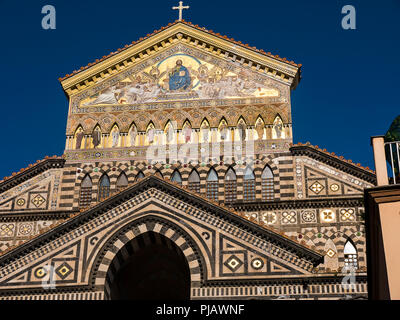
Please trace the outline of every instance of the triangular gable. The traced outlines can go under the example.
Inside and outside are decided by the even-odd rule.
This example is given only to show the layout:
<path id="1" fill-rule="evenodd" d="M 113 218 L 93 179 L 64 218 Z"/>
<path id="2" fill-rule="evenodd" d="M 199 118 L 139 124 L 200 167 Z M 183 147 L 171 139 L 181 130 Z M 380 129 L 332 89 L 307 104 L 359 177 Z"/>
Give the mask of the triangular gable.
<path id="1" fill-rule="evenodd" d="M 157 31 L 138 42 L 117 51 L 106 57 L 91 64 L 87 67 L 75 72 L 60 80 L 63 87 L 68 96 L 74 95 L 95 85 L 100 83 L 105 79 L 111 78 L 123 71 L 140 65 L 145 60 L 178 44 L 184 44 L 190 47 L 201 50 L 215 57 L 219 57 L 236 63 L 242 66 L 261 74 L 265 74 L 278 81 L 288 84 L 291 88 L 295 88 L 300 79 L 300 73 L 299 71 L 301 66 L 287 60 L 242 44 L 226 37 L 219 35 L 185 22 L 180 21 L 170 25 L 162 30 Z"/>
<path id="2" fill-rule="evenodd" d="M 236 277 L 249 278 L 256 277 L 274 278 L 277 274 L 310 275 L 313 267 L 322 261 L 322 255 L 271 230 L 265 229 L 246 220 L 234 213 L 175 185 L 154 176 L 150 176 L 112 197 L 31 241 L 4 255 L 0 260 L 0 278 L 4 280 L 0 286 L 29 287 L 37 285 L 43 274 L 39 269 L 48 266 L 55 266 L 57 285 L 66 286 L 73 284 L 87 284 L 100 250 L 119 227 L 139 220 L 143 221 L 132 232 L 139 232 L 156 229 L 160 232 L 164 227 L 155 226 L 165 220 L 169 220 L 168 225 L 178 224 L 196 239 L 207 266 L 207 279 Z M 217 265 L 226 267 L 222 270 L 217 269 Z M 36 276 L 31 274 L 37 270 Z M 24 272 L 30 273 L 28 277 Z"/>

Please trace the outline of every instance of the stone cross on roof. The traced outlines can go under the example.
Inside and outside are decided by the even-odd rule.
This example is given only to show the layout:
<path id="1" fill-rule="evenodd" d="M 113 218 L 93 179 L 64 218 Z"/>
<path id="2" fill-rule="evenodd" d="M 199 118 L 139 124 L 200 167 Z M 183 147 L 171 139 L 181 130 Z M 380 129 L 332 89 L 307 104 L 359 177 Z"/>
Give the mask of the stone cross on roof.
<path id="1" fill-rule="evenodd" d="M 173 10 L 179 10 L 179 21 L 183 20 L 182 19 L 182 13 L 183 9 L 188 9 L 191 7 L 187 6 L 183 6 L 183 2 L 181 1 L 179 1 L 179 6 L 177 7 L 172 7 Z"/>

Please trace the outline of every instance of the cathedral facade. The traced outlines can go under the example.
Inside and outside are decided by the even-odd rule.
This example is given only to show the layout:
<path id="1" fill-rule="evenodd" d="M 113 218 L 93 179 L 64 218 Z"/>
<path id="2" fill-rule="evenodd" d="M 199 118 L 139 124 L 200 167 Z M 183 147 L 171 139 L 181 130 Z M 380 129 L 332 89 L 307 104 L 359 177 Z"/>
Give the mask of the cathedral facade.
<path id="1" fill-rule="evenodd" d="M 60 79 L 61 85 L 69 101 L 65 151 L 61 157 L 47 157 L 0 182 L 0 299 L 145 299 L 149 298 L 202 299 L 329 299 L 362 298 L 367 297 L 363 190 L 375 185 L 375 172 L 310 144 L 292 144 L 291 93 L 302 79 L 300 65 L 184 21 L 177 21 Z"/>

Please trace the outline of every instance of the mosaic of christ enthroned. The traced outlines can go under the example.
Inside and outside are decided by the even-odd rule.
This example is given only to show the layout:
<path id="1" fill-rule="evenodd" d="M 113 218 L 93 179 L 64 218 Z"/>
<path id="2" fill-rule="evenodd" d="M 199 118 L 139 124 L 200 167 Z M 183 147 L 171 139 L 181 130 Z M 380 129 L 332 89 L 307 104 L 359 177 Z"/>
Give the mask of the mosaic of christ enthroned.
<path id="1" fill-rule="evenodd" d="M 153 65 L 141 72 L 130 76 L 119 82 L 115 85 L 107 88 L 81 101 L 81 106 L 87 106 L 109 104 L 132 104 L 165 100 L 196 99 L 219 99 L 245 97 L 280 97 L 280 92 L 275 88 L 271 88 L 263 83 L 257 82 L 252 72 L 239 67 L 232 71 L 200 60 L 192 56 L 182 53 L 176 53 Z"/>

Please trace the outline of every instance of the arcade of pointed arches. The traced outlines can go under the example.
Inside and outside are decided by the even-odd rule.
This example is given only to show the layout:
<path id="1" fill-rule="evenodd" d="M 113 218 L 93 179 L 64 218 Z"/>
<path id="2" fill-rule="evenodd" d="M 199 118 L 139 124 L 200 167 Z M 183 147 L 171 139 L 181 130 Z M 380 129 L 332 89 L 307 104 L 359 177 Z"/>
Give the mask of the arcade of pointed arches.
<path id="1" fill-rule="evenodd" d="M 98 201 L 102 201 L 111 196 L 113 193 L 121 191 L 128 186 L 128 177 L 123 170 L 118 177 L 115 186 L 111 186 L 110 179 L 106 173 L 103 173 L 98 183 L 97 192 L 97 197 Z M 229 167 L 226 172 L 223 181 L 225 203 L 234 203 L 237 199 L 237 176 L 233 167 Z M 252 166 L 247 166 L 244 171 L 243 178 L 244 192 L 243 201 L 248 202 L 255 201 L 256 187 L 256 183 L 257 179 Z M 263 201 L 273 201 L 274 197 L 274 178 L 273 173 L 270 167 L 266 165 L 263 170 L 261 175 L 262 197 Z M 89 173 L 87 173 L 82 180 L 80 188 L 79 201 L 80 208 L 86 208 L 90 206 L 92 202 L 93 183 Z M 215 169 L 211 167 L 207 174 L 205 183 L 206 191 L 206 197 L 212 200 L 218 201 L 218 191 L 220 184 L 220 179 Z M 194 167 L 188 177 L 188 189 L 195 192 L 200 193 L 200 188 L 201 182 L 200 175 Z M 182 176 L 178 169 L 175 169 L 170 177 L 170 181 L 182 185 Z M 136 174 L 135 181 L 145 177 L 144 172 L 140 171 Z M 163 178 L 162 172 L 158 170 L 154 173 L 161 178 Z"/>
<path id="2" fill-rule="evenodd" d="M 73 136 L 67 136 L 66 149 L 71 150 L 102 148 L 129 147 L 134 147 L 156 145 L 195 143 L 210 143 L 230 141 L 268 140 L 273 139 L 285 139 L 291 137 L 290 128 L 283 123 L 281 116 L 277 114 L 272 125 L 266 125 L 260 114 L 253 125 L 249 125 L 242 116 L 235 126 L 229 126 L 226 119 L 222 117 L 217 127 L 211 127 L 207 117 L 203 119 L 199 128 L 194 128 L 191 124 L 190 120 L 186 119 L 180 129 L 169 119 L 164 128 L 157 128 L 151 120 L 144 131 L 138 131 L 136 124 L 133 122 L 130 126 L 127 132 L 122 132 L 118 124 L 114 123 L 109 132 L 103 132 L 99 124 L 97 124 L 90 135 L 84 129 L 82 125 L 78 125 Z"/>

